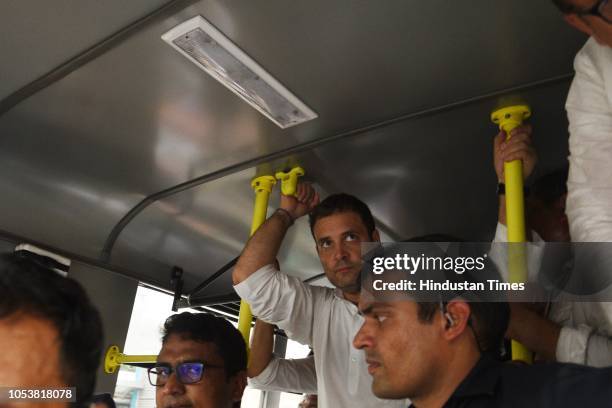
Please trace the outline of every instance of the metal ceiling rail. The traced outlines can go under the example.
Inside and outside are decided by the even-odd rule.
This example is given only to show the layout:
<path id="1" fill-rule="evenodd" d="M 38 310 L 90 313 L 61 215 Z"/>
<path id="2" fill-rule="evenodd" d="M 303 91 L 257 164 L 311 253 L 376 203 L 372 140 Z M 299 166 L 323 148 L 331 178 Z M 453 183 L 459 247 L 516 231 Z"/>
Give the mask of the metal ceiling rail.
<path id="1" fill-rule="evenodd" d="M 573 78 L 574 72 L 569 73 L 513 87 L 495 91 L 481 95 L 464 99 L 451 103 L 406 114 L 351 130 L 328 136 L 324 136 L 320 138 L 235 164 L 179 184 L 150 195 L 146 197 L 123 216 L 113 228 L 109 234 L 100 257 L 101 262 L 109 262 L 114 245 L 120 234 L 125 228 L 137 215 L 151 204 L 157 201 L 200 185 L 258 165 L 317 148 L 322 145 L 374 130 L 390 126 L 403 121 L 412 120 L 445 112 L 452 109 L 514 93 L 521 92 L 536 88 L 569 81 Z"/>
<path id="2" fill-rule="evenodd" d="M 123 28 L 90 47 L 48 72 L 9 95 L 0 101 L 0 116 L 7 112 L 24 100 L 65 77 L 77 69 L 110 50 L 150 24 L 154 23 L 161 19 L 173 14 L 199 0 L 172 0 L 150 13 Z"/>
<path id="3" fill-rule="evenodd" d="M 39 241 L 1 230 L 0 231 L 0 238 L 4 239 L 15 244 L 28 243 L 70 259 L 77 262 L 104 269 L 111 272 L 130 278 L 134 279 L 145 284 L 147 286 L 159 291 L 163 287 L 167 286 L 167 282 L 163 283 L 153 280 L 148 276 L 140 274 L 122 267 L 118 267 L 94 258 L 91 258 L 74 253 L 52 246 L 46 244 Z M 164 294 L 169 291 L 163 290 Z"/>
<path id="4" fill-rule="evenodd" d="M 178 304 L 178 309 L 191 308 L 198 306 L 202 307 L 205 306 L 212 306 L 220 304 L 233 303 L 241 301 L 239 297 L 235 291 L 221 295 L 209 296 L 205 296 L 191 299 L 189 303 L 183 298 Z"/>
<path id="5" fill-rule="evenodd" d="M 216 272 L 210 276 L 198 285 L 187 294 L 187 301 L 189 301 L 196 293 L 200 292 L 213 283 L 228 270 L 234 266 L 238 260 L 238 257 L 235 257 Z"/>

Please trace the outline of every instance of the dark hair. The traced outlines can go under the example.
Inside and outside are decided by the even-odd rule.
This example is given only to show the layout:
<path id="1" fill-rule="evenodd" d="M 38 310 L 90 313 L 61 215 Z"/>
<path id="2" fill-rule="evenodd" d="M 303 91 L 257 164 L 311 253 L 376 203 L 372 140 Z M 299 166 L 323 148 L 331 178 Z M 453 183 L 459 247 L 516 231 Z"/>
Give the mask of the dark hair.
<path id="1" fill-rule="evenodd" d="M 0 320 L 18 313 L 22 313 L 49 320 L 57 330 L 61 343 L 60 350 L 61 374 L 65 382 L 72 387 L 76 387 L 76 406 L 86 406 L 94 390 L 96 378 L 96 371 L 100 362 L 103 343 L 103 333 L 100 315 L 79 283 L 71 278 L 62 277 L 56 272 L 23 255 L 13 253 L 0 255 Z"/>
<path id="2" fill-rule="evenodd" d="M 165 343 L 171 335 L 177 335 L 182 338 L 199 342 L 210 342 L 215 345 L 218 353 L 224 361 L 226 373 L 228 379 L 240 371 L 246 370 L 247 362 L 246 349 L 246 345 L 240 333 L 231 323 L 224 319 L 207 313 L 196 313 L 185 312 L 168 317 L 164 325 L 162 343 Z"/>
<path id="3" fill-rule="evenodd" d="M 575 7 L 566 0 L 552 0 L 554 4 L 558 7 L 560 11 L 567 14 L 569 13 L 573 13 L 577 11 Z"/>
<path id="4" fill-rule="evenodd" d="M 109 393 L 105 393 L 101 394 L 98 394 L 93 396 L 90 402 L 96 404 L 100 403 L 104 404 L 109 408 L 116 408 L 116 405 L 112 397 Z"/>
<path id="5" fill-rule="evenodd" d="M 309 221 L 311 232 L 314 237 L 314 226 L 319 219 L 338 213 L 347 212 L 354 212 L 359 215 L 366 228 L 370 238 L 371 238 L 375 228 L 375 222 L 371 212 L 367 205 L 365 203 L 354 196 L 344 193 L 329 195 L 327 198 L 317 205 L 309 215 Z"/>
<path id="6" fill-rule="evenodd" d="M 473 329 L 477 344 L 481 352 L 492 353 L 498 353 L 502 344 L 509 321 L 510 315 L 510 309 L 507 302 L 486 302 L 468 301 L 472 320 Z M 418 317 L 421 322 L 426 323 L 432 322 L 435 313 L 439 311 L 440 303 L 432 302 L 417 302 L 418 308 Z"/>
<path id="7" fill-rule="evenodd" d="M 531 193 L 531 197 L 541 201 L 546 205 L 550 206 L 567 192 L 568 167 L 549 173 L 537 179 L 533 184 L 530 190 Z"/>
<path id="8" fill-rule="evenodd" d="M 466 298 L 470 307 L 472 326 L 478 347 L 481 352 L 498 353 L 509 323 L 510 313 L 508 302 L 494 301 L 485 302 L 480 301 L 469 293 L 464 293 L 459 295 Z M 481 245 L 466 243 L 461 239 L 447 234 L 430 234 L 406 240 L 403 242 L 452 242 L 455 250 L 463 255 L 474 255 L 481 252 Z M 441 302 L 417 302 L 418 307 L 417 314 L 420 321 L 426 323 L 432 322 L 435 312 L 439 312 Z M 497 269 L 490 259 L 485 259 L 486 271 L 497 275 Z M 472 273 L 465 273 L 461 279 L 474 282 L 484 280 L 476 278 Z M 451 274 L 451 279 L 455 277 Z"/>

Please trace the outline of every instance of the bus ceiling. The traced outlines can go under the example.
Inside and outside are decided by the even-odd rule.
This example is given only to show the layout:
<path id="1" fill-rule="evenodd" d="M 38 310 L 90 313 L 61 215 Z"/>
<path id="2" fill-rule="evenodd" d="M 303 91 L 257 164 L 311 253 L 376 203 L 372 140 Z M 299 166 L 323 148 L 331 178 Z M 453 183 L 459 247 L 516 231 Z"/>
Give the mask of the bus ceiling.
<path id="1" fill-rule="evenodd" d="M 567 158 L 567 124 L 563 104 L 573 74 L 572 60 L 585 38 L 564 25 L 551 3 L 526 0 L 476 0 L 471 2 L 316 0 L 306 2 L 266 1 L 143 0 L 105 2 L 60 0 L 52 2 L 1 2 L 0 131 L 0 205 L 2 238 L 15 243 L 28 242 L 66 257 L 99 266 L 169 290 L 172 266 L 182 267 L 183 291 L 187 294 L 237 256 L 248 237 L 253 203 L 251 179 L 301 166 L 322 195 L 345 190 L 368 202 L 386 239 L 397 240 L 439 231 L 472 240 L 486 240 L 491 236 L 496 212 L 495 183 L 491 160 L 492 138 L 498 130 L 489 117 L 501 98 L 517 94 L 533 111 L 534 142 L 539 152 L 542 172 L 562 166 Z M 223 84 L 162 39 L 163 34 L 194 18 L 203 19 L 259 68 L 250 68 L 250 81 L 269 76 L 283 88 L 273 88 L 301 110 L 310 120 L 283 127 L 265 110 L 275 103 L 254 92 Z M 279 263 L 292 274 L 307 280 L 321 272 L 308 228 L 292 228 L 288 238 L 295 256 L 282 252 Z M 200 302 L 231 298 L 231 277 L 226 273 L 207 283 Z M 270 208 L 278 205 L 278 190 L 270 196 Z M 211 52 L 193 50 L 182 44 L 182 52 Z"/>

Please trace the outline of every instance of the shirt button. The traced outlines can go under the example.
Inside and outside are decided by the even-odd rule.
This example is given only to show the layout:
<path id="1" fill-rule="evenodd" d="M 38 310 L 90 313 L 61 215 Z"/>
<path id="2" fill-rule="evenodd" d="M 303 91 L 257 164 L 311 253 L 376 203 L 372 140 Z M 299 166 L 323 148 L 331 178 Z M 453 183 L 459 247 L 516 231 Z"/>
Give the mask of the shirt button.
<path id="1" fill-rule="evenodd" d="M 352 357 L 351 360 L 354 364 L 355 363 L 357 362 L 357 359 L 354 357 Z"/>

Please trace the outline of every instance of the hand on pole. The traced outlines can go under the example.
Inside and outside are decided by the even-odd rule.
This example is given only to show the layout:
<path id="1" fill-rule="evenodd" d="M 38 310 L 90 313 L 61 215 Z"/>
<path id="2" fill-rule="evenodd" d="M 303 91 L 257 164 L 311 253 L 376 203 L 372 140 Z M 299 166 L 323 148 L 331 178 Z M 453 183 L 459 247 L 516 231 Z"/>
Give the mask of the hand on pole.
<path id="1" fill-rule="evenodd" d="M 504 163 L 516 160 L 522 160 L 523 179 L 527 179 L 532 173 L 537 162 L 537 155 L 532 143 L 532 127 L 529 125 L 522 125 L 511 131 L 508 141 L 506 132 L 500 131 L 494 140 L 494 165 L 497 176 L 500 183 L 504 183 Z"/>
<path id="2" fill-rule="evenodd" d="M 281 194 L 280 208 L 284 209 L 292 216 L 294 220 L 310 212 L 319 202 L 319 195 L 310 183 L 298 183 L 296 193 L 294 196 L 289 196 Z"/>

